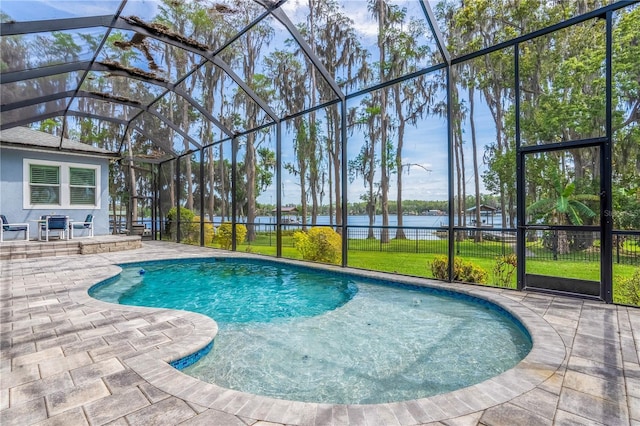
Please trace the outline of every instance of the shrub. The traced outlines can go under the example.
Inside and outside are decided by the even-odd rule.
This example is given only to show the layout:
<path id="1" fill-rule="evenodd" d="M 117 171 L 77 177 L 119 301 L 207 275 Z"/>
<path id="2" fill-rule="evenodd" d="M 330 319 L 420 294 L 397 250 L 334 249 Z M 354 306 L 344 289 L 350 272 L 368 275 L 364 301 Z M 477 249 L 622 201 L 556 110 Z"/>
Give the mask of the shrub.
<path id="1" fill-rule="evenodd" d="M 637 269 L 634 274 L 630 277 L 621 281 L 619 285 L 621 286 L 620 293 L 623 299 L 619 301 L 622 303 L 638 306 L 640 306 L 640 269 Z"/>
<path id="2" fill-rule="evenodd" d="M 188 238 L 192 223 L 191 223 L 194 219 L 194 213 L 189 209 L 182 207 L 180 209 L 180 220 L 179 218 L 180 226 L 181 238 Z M 173 238 L 177 238 L 177 211 L 176 207 L 172 207 L 167 214 L 167 221 L 165 227 L 165 231 L 167 235 Z"/>
<path id="3" fill-rule="evenodd" d="M 199 244 L 200 228 L 200 216 L 194 216 L 188 228 L 188 232 L 182 234 L 183 241 L 189 244 Z M 205 220 L 204 223 L 204 240 L 205 244 L 213 242 L 214 236 L 214 229 L 213 225 L 211 221 Z"/>
<path id="4" fill-rule="evenodd" d="M 448 258 L 445 256 L 437 256 L 431 263 L 430 267 L 434 278 L 444 280 L 448 280 Z"/>
<path id="5" fill-rule="evenodd" d="M 488 273 L 482 268 L 470 262 L 465 261 L 459 258 L 455 258 L 453 272 L 453 280 L 472 283 L 487 283 L 488 277 Z M 448 258 L 444 256 L 437 256 L 431 263 L 431 270 L 434 277 L 438 279 L 447 280 L 449 263 Z"/>
<path id="6" fill-rule="evenodd" d="M 303 259 L 312 261 L 339 264 L 341 260 L 341 249 L 342 247 L 340 235 L 332 229 L 327 227 L 311 228 L 308 232 L 296 231 L 293 235 L 294 245 L 301 254 Z"/>
<path id="7" fill-rule="evenodd" d="M 221 248 L 226 250 L 230 250 L 232 246 L 232 223 L 228 222 L 224 222 L 217 228 L 217 237 Z M 241 224 L 236 224 L 236 245 L 243 243 L 246 237 L 247 233 L 247 229 L 245 225 Z"/>
<path id="8" fill-rule="evenodd" d="M 512 287 L 512 278 L 515 271 L 517 267 L 517 257 L 513 254 L 509 254 L 497 257 L 496 258 L 496 263 L 493 269 L 493 274 L 497 285 L 501 287 Z"/>
<path id="9" fill-rule="evenodd" d="M 461 259 L 456 259 L 454 262 L 454 275 L 458 277 L 453 279 L 465 282 L 474 283 L 488 283 L 488 273 L 482 268 L 470 262 L 466 262 Z M 457 264 L 459 260 L 460 265 Z"/>

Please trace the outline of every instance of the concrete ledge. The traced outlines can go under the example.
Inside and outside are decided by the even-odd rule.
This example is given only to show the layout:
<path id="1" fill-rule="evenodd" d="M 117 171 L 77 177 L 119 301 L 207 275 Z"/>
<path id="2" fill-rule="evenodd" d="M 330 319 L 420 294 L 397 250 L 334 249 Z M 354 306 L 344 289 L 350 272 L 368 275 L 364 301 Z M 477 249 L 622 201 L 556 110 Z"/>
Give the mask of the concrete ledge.
<path id="1" fill-rule="evenodd" d="M 107 240 L 103 239 L 95 239 L 85 240 L 79 243 L 80 249 L 80 253 L 84 255 L 104 253 L 137 249 L 142 247 L 141 236 L 135 235 L 137 236 L 115 236 L 112 238 Z"/>
<path id="2" fill-rule="evenodd" d="M 109 235 L 104 236 L 96 236 L 92 238 L 76 238 L 72 240 L 28 241 L 4 241 L 0 246 L 0 260 L 7 260 L 30 259 L 44 257 L 55 257 L 75 255 L 88 255 L 138 249 L 142 247 L 141 236 Z"/>

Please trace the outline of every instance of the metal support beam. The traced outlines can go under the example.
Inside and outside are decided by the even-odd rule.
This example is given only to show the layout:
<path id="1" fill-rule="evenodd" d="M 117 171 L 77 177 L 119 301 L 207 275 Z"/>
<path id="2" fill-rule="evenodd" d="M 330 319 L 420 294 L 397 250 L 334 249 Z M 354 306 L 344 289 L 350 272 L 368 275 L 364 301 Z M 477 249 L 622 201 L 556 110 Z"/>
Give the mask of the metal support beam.
<path id="1" fill-rule="evenodd" d="M 446 46 L 446 41 L 445 43 L 444 37 L 441 31 L 434 13 L 428 1 L 424 0 L 420 0 L 420 3 L 426 16 L 428 24 L 433 34 L 439 51 L 442 57 L 446 64 L 451 65 L 451 56 Z"/>
<path id="2" fill-rule="evenodd" d="M 51 118 L 61 116 L 65 110 L 57 110 L 54 111 L 29 117 L 16 120 L 12 122 L 7 122 L 3 121 L 0 125 L 0 130 L 4 130 L 19 126 L 21 126 L 35 122 L 45 120 Z"/>
<path id="3" fill-rule="evenodd" d="M 65 111 L 63 108 L 58 110 L 25 118 L 11 122 L 4 122 L 0 125 L 0 129 L 3 130 L 32 123 L 34 122 L 41 121 L 51 118 L 58 117 L 63 117 Z M 112 122 L 125 126 L 129 123 L 124 120 L 112 117 L 77 111 L 69 111 L 67 115 L 102 120 Z"/>
<path id="4" fill-rule="evenodd" d="M 612 159 L 613 125 L 612 117 L 613 101 L 613 63 L 613 12 L 609 10 L 606 14 L 605 63 L 605 87 L 606 93 L 605 103 L 606 125 L 606 139 L 601 148 L 601 175 L 600 179 L 601 193 L 601 264 L 600 297 L 607 303 L 613 303 L 613 221 L 612 182 Z"/>
<path id="5" fill-rule="evenodd" d="M 452 95 L 452 84 L 451 65 L 447 65 L 446 72 L 446 88 L 447 110 L 447 130 L 448 152 L 448 194 L 449 198 L 448 205 L 448 282 L 453 282 L 454 247 L 455 243 L 454 222 L 455 218 L 454 211 L 455 206 L 454 191 L 454 177 L 453 173 L 454 151 L 453 124 Z"/>
<path id="6" fill-rule="evenodd" d="M 151 214 L 151 224 L 152 240 L 157 240 L 157 228 L 158 208 L 160 199 L 158 179 L 159 177 L 159 164 L 154 164 L 156 165 L 152 165 L 152 176 L 153 182 L 152 186 L 154 195 L 152 199 Z"/>
<path id="7" fill-rule="evenodd" d="M 101 16 L 94 16 L 78 17 L 62 19 L 56 19 L 21 22 L 9 22 L 0 24 L 0 33 L 3 36 L 8 36 L 70 30 L 76 29 L 96 27 L 109 27 L 113 19 L 114 15 L 103 15 Z"/>
<path id="8" fill-rule="evenodd" d="M 204 180 L 205 171 L 204 164 L 204 149 L 201 148 L 200 151 L 200 193 L 200 222 L 199 226 L 200 242 L 200 246 L 204 248 L 205 242 L 205 233 L 204 222 L 205 214 L 204 187 L 205 189 Z M 214 196 L 211 193 L 210 196 Z"/>
<path id="9" fill-rule="evenodd" d="M 237 233 L 236 231 L 237 219 L 236 215 L 237 211 L 237 195 L 236 197 L 237 186 L 235 177 L 237 176 L 237 166 L 238 144 L 238 138 L 234 137 L 232 140 L 232 169 L 231 190 L 232 191 L 231 198 L 231 213 L 232 235 L 232 251 L 236 251 L 236 237 Z"/>
<path id="10" fill-rule="evenodd" d="M 34 98 L 22 99 L 18 101 L 10 103 L 7 103 L 0 105 L 0 111 L 4 112 L 26 107 L 40 104 L 73 96 L 75 90 L 70 90 L 66 91 L 58 92 Z"/>
<path id="11" fill-rule="evenodd" d="M 282 128 L 283 122 L 276 123 L 276 189 L 277 187 L 276 196 L 276 257 L 282 257 L 282 222 L 281 224 L 282 216 Z"/>
<path id="12" fill-rule="evenodd" d="M 347 141 L 347 117 L 348 113 L 347 108 L 347 99 L 341 101 L 341 153 L 341 177 L 340 181 L 341 187 L 341 200 L 336 200 L 336 203 L 341 203 L 341 219 L 342 227 L 341 231 L 342 241 L 342 266 L 348 266 L 348 207 L 348 199 L 347 195 L 348 191 L 348 186 Z"/>
<path id="13" fill-rule="evenodd" d="M 129 160 L 133 162 L 141 163 L 155 165 L 161 164 L 164 160 L 159 160 L 141 157 L 135 156 L 131 156 L 133 157 L 128 157 L 127 160 Z"/>
<path id="14" fill-rule="evenodd" d="M 176 174 L 175 178 L 176 180 L 176 220 L 175 218 L 176 224 L 176 242 L 179 243 L 181 242 L 181 221 L 180 202 L 181 194 L 180 187 L 181 189 L 180 180 L 180 158 L 176 158 L 175 160 L 176 168 L 175 166 Z"/>
<path id="15" fill-rule="evenodd" d="M 539 145 L 520 146 L 520 151 L 526 153 L 548 152 L 573 149 L 577 148 L 593 146 L 599 146 L 607 140 L 606 136 L 602 137 L 568 141 Z"/>
<path id="16" fill-rule="evenodd" d="M 525 168 L 525 153 L 521 148 L 520 106 L 520 74 L 519 70 L 520 44 L 514 45 L 514 78 L 515 116 L 515 134 L 516 156 L 516 201 L 517 229 L 516 233 L 517 279 L 517 289 L 522 290 L 525 286 L 526 260 L 526 212 L 525 207 L 526 201 Z"/>
<path id="17" fill-rule="evenodd" d="M 91 61 L 84 61 L 80 62 L 73 62 L 39 68 L 17 71 L 1 73 L 0 78 L 2 84 L 13 83 L 20 81 L 44 77 L 77 71 L 84 71 L 91 68 Z"/>

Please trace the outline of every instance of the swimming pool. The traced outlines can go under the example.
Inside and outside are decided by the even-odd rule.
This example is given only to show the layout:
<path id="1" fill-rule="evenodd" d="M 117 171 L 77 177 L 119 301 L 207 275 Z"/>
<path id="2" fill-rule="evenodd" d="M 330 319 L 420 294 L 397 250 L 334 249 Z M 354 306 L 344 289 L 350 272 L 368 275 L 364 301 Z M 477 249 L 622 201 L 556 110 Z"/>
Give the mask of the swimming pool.
<path id="1" fill-rule="evenodd" d="M 183 371 L 198 378 L 235 390 L 297 401 L 362 404 L 416 399 L 450 391 L 483 381 L 513 367 L 531 350 L 531 340 L 526 331 L 511 315 L 498 306 L 473 297 L 447 291 L 393 284 L 346 274 L 329 273 L 311 268 L 285 266 L 274 262 L 237 259 L 200 259 L 185 261 L 165 261 L 125 266 L 119 279 L 92 287 L 90 294 L 99 299 L 118 303 L 183 309 L 204 313 L 217 321 L 220 328 L 211 353 Z"/>

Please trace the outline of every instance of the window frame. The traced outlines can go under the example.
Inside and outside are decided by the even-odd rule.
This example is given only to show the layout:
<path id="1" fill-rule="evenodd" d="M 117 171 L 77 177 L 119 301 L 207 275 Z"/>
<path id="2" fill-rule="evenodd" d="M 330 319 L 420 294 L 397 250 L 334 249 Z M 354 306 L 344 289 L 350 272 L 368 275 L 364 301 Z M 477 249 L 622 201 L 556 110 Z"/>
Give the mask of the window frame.
<path id="1" fill-rule="evenodd" d="M 95 168 L 91 167 L 79 167 L 69 166 L 69 204 L 73 206 L 95 206 L 98 194 L 96 190 L 96 185 L 97 179 L 96 172 Z M 89 185 L 83 184 L 84 185 L 77 184 L 73 184 L 71 179 L 73 170 L 89 170 L 93 172 L 93 184 Z M 74 203 L 72 197 L 72 193 L 74 188 L 85 189 L 93 189 L 93 203 Z"/>
<path id="2" fill-rule="evenodd" d="M 101 165 L 68 162 L 62 161 L 55 161 L 27 158 L 23 158 L 23 209 L 58 210 L 72 210 L 101 209 Z M 53 166 L 59 168 L 59 204 L 31 204 L 31 166 Z M 86 169 L 93 170 L 95 179 L 95 186 L 90 187 L 95 189 L 95 200 L 94 204 L 71 204 L 71 187 L 87 187 L 85 186 L 71 185 L 71 169 Z"/>
<path id="3" fill-rule="evenodd" d="M 28 165 L 29 187 L 29 200 L 30 204 L 35 205 L 60 205 L 61 197 L 61 167 L 56 165 L 50 165 L 31 163 Z M 57 195 L 58 203 L 52 204 L 54 203 L 32 203 L 33 198 L 34 190 L 33 192 L 34 187 L 37 188 L 57 188 Z M 55 183 L 35 183 L 32 181 L 33 175 L 33 169 L 36 167 L 40 167 L 50 169 L 55 169 L 57 174 L 56 178 L 57 182 Z"/>

